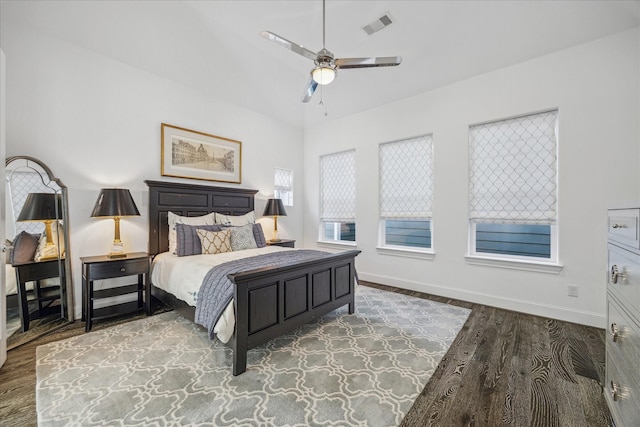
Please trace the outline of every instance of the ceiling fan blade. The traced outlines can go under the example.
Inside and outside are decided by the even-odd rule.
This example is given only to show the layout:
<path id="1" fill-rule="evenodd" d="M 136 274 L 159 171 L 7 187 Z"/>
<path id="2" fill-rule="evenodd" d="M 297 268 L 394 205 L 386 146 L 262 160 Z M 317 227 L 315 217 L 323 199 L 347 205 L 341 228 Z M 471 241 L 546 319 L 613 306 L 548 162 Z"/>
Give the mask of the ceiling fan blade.
<path id="1" fill-rule="evenodd" d="M 379 57 L 357 58 L 339 58 L 335 59 L 335 63 L 338 69 L 360 68 L 383 67 L 400 65 L 402 59 L 399 55 L 394 57 Z"/>
<path id="2" fill-rule="evenodd" d="M 303 103 L 308 103 L 311 99 L 318 85 L 318 83 L 312 78 L 310 78 L 305 89 L 305 91 L 302 100 Z"/>
<path id="3" fill-rule="evenodd" d="M 274 33 L 267 31 L 261 31 L 260 36 L 268 40 L 273 41 L 290 50 L 298 54 L 307 58 L 315 61 L 317 57 L 316 53 L 296 43 L 290 41 Z"/>

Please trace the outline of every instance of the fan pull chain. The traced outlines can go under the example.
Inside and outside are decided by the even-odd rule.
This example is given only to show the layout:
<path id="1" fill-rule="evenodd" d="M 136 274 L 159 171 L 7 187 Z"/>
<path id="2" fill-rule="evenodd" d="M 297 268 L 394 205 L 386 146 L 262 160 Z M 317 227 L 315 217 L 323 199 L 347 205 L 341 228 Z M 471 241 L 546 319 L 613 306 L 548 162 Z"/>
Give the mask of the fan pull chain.
<path id="1" fill-rule="evenodd" d="M 325 117 L 329 115 L 328 114 L 327 108 L 323 101 L 323 98 L 324 86 L 320 86 L 320 99 L 319 106 L 322 106 L 324 109 L 324 115 Z"/>

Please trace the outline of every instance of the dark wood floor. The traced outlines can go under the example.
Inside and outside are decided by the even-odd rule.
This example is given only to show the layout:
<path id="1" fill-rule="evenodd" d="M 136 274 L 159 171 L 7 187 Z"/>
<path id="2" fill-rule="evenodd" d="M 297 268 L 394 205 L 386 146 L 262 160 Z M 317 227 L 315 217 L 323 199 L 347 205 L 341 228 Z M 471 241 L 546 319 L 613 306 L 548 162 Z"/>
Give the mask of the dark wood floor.
<path id="1" fill-rule="evenodd" d="M 429 382 L 403 421 L 401 426 L 564 426 L 606 426 L 610 424 L 610 416 L 602 394 L 604 371 L 604 330 L 408 291 L 367 283 L 371 286 L 473 309 L 471 315 Z M 84 333 L 84 324 L 76 322 L 9 351 L 7 361 L 0 371 L 0 426 L 36 426 L 35 393 L 35 348 L 39 345 Z M 94 329 L 104 328 L 116 323 L 136 319 L 138 316 L 107 323 L 97 323 Z"/>

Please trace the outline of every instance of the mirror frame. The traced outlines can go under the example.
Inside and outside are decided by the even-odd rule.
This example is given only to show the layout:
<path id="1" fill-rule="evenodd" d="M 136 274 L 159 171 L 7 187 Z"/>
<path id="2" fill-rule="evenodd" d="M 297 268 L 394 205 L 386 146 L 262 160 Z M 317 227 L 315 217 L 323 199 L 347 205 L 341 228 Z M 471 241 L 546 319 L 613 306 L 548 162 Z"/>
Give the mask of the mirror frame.
<path id="1" fill-rule="evenodd" d="M 50 180 L 56 183 L 61 188 L 61 210 L 64 225 L 63 230 L 63 235 L 65 250 L 65 256 L 61 259 L 64 263 L 65 273 L 65 281 L 63 291 L 66 299 L 62 303 L 62 313 L 61 318 L 65 319 L 71 323 L 75 320 L 74 292 L 72 276 L 71 255 L 69 233 L 69 216 L 67 187 L 53 173 L 50 168 L 39 160 L 32 156 L 15 156 L 7 157 L 5 161 L 5 167 L 14 161 L 23 160 L 34 163 L 44 170 Z M 3 185 L 7 185 L 6 181 Z"/>

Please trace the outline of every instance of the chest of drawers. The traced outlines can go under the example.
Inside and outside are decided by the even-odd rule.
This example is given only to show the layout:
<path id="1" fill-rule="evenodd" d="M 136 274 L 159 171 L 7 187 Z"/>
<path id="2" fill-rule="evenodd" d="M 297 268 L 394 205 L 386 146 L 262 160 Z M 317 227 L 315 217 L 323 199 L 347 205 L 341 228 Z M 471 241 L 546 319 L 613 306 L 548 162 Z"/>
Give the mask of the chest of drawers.
<path id="1" fill-rule="evenodd" d="M 606 355 L 605 398 L 617 426 L 625 426 L 638 425 L 640 413 L 640 208 L 609 209 L 608 239 L 607 306 L 608 332 L 606 343 Z"/>

